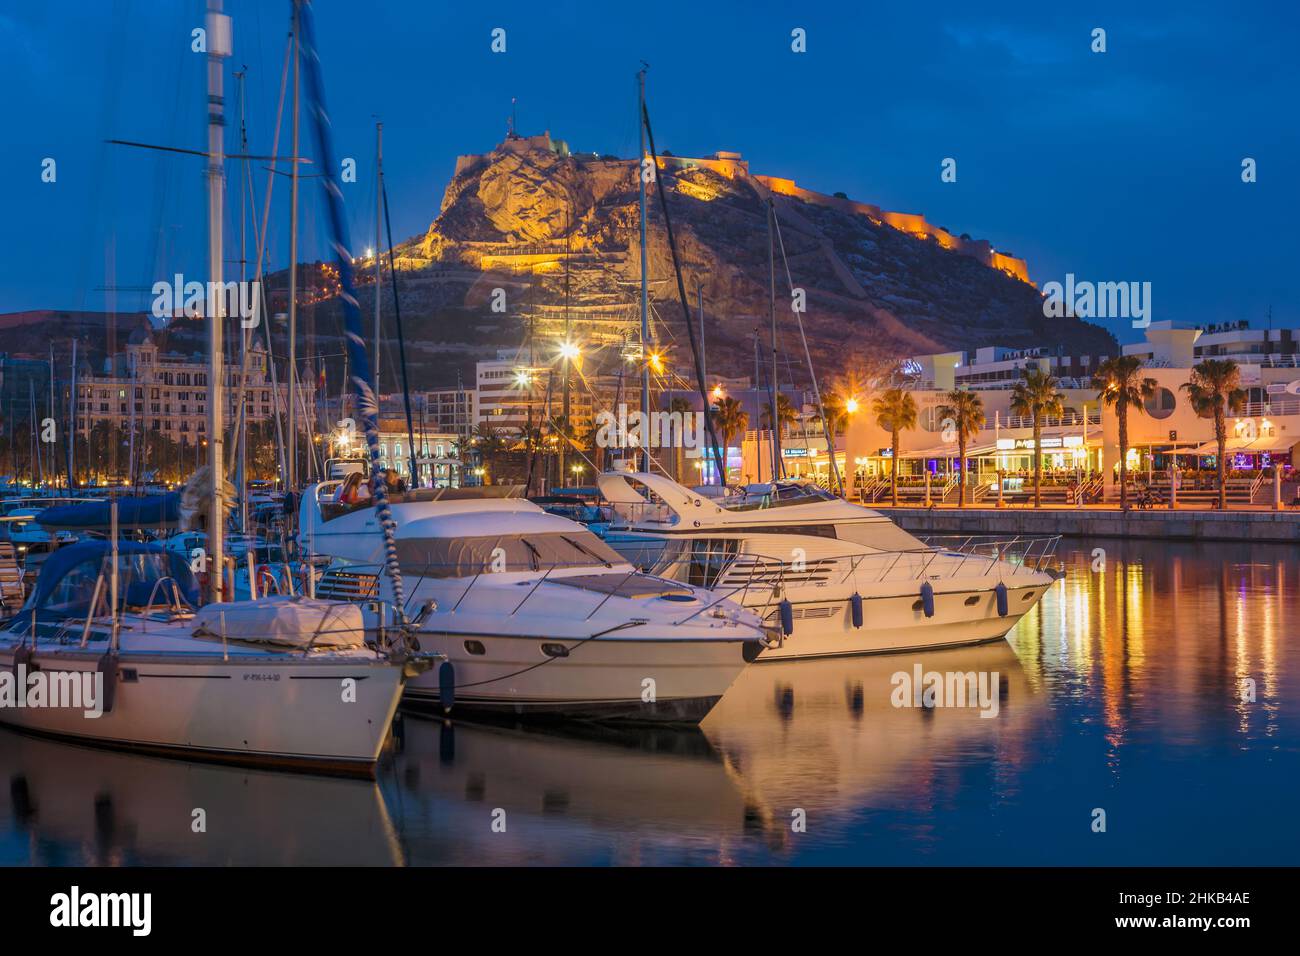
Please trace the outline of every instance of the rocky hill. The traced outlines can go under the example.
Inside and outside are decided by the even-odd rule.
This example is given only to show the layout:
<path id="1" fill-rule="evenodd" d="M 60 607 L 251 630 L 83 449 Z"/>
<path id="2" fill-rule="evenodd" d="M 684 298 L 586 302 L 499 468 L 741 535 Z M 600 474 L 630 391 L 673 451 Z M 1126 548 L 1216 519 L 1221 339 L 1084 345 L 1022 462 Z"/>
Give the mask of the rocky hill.
<path id="1" fill-rule="evenodd" d="M 1012 274 L 1024 265 L 966 236 L 957 239 L 915 216 L 901 218 L 873 207 L 795 189 L 792 182 L 754 175 L 734 153 L 700 161 L 663 156 L 650 202 L 648 256 L 657 341 L 677 344 L 680 361 L 689 357 L 663 217 L 654 188 L 665 188 L 692 313 L 702 285 L 709 367 L 725 374 L 752 372 L 754 328 L 768 329 L 767 202 L 776 209 L 791 281 L 807 293 L 805 327 L 814 359 L 831 374 L 878 356 L 898 356 L 993 344 L 1062 346 L 1068 353 L 1114 351 L 1115 343 L 1107 331 L 1079 320 L 1044 320 L 1038 289 Z M 612 345 L 636 327 L 639 265 L 636 170 L 633 161 L 569 153 L 565 144 L 541 136 L 509 139 L 487 154 L 461 157 L 428 233 L 398 247 L 404 311 L 425 324 L 434 313 L 465 312 L 458 328 L 473 329 L 477 344 L 520 342 L 530 323 L 538 336 L 559 336 L 567 313 L 577 338 Z M 799 351 L 784 263 L 777 252 L 778 321 L 787 349 Z M 494 289 L 504 289 L 506 313 L 491 312 Z"/>

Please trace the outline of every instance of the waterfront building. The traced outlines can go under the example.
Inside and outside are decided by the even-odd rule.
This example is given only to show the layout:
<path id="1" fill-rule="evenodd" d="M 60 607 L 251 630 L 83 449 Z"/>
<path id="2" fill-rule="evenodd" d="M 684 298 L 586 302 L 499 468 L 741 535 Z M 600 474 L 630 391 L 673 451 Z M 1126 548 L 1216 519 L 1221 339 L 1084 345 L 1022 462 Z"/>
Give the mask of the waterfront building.
<path id="1" fill-rule="evenodd" d="M 1045 482 L 1070 493 L 1091 483 L 1106 500 L 1117 496 L 1118 420 L 1115 410 L 1102 404 L 1089 378 L 1104 355 L 1064 356 L 1037 349 L 990 348 L 912 357 L 904 362 L 899 384 L 911 391 L 918 408 L 917 427 L 900 433 L 900 474 L 909 486 L 923 482 L 928 471 L 935 495 L 951 490 L 959 468 L 956 435 L 941 411 L 952 389 L 965 389 L 980 395 L 987 420 L 969 443 L 965 454 L 973 499 L 989 501 L 1001 479 L 1004 492 L 1021 493 L 1032 481 L 1035 451 L 1042 457 Z M 1173 472 L 1194 478 L 1217 467 L 1213 420 L 1197 415 L 1184 388 L 1196 363 L 1207 357 L 1230 358 L 1239 363 L 1247 403 L 1239 414 L 1228 414 L 1230 469 L 1238 489 L 1237 501 L 1271 499 L 1272 489 L 1262 481 L 1276 466 L 1289 484 L 1300 438 L 1300 371 L 1295 356 L 1300 330 L 1253 330 L 1245 323 L 1195 327 L 1153 322 L 1143 342 L 1124 346 L 1123 353 L 1143 359 L 1143 375 L 1156 381 L 1156 390 L 1140 413 L 1129 412 L 1127 468 L 1136 481 L 1166 486 Z M 859 411 L 849 417 L 843 440 L 845 460 L 851 461 L 850 480 L 855 489 L 878 488 L 890 475 L 891 435 L 876 422 L 870 395 L 859 397 Z M 1012 414 L 1012 390 L 1024 367 L 1041 366 L 1059 378 L 1065 414 L 1043 421 L 1040 448 L 1034 449 L 1031 419 Z"/>
<path id="2" fill-rule="evenodd" d="M 84 438 L 102 422 L 122 429 L 155 432 L 181 445 L 198 445 L 207 441 L 208 362 L 204 357 L 161 352 L 149 333 L 139 329 L 131 335 L 123 354 L 109 357 L 102 375 L 83 368 L 77 379 L 77 434 Z M 265 349 L 257 341 L 250 347 L 244 393 L 248 423 L 261 423 L 287 411 L 289 390 L 286 383 L 272 386 Z M 241 365 L 238 361 L 224 365 L 225 422 L 231 425 L 237 418 Z M 299 420 L 306 421 L 315 402 L 315 383 L 308 379 L 297 382 Z"/>

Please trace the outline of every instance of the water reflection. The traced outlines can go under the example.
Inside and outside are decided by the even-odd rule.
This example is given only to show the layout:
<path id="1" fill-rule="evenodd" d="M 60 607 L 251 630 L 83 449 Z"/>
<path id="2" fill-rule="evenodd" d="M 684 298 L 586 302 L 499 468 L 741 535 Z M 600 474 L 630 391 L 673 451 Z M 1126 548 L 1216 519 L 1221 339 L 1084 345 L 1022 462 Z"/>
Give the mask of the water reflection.
<path id="1" fill-rule="evenodd" d="M 0 730 L 0 779 L 7 785 L 8 799 L 0 798 L 0 862 L 8 864 L 71 865 L 195 864 L 200 865 L 390 865 L 400 861 L 397 839 L 386 807 L 374 782 L 247 770 L 99 750 Z"/>
<path id="2" fill-rule="evenodd" d="M 407 716 L 373 783 L 255 772 L 102 752 L 0 732 L 0 776 L 9 788 L 0 798 L 0 863 L 484 864 L 591 863 L 1278 863 L 1294 862 L 1300 841 L 1286 821 L 1300 768 L 1296 670 L 1287 666 L 1297 612 L 1299 563 L 1287 547 L 1072 542 L 1062 556 L 1067 574 L 1021 622 L 1008 642 L 927 654 L 758 665 L 747 669 L 698 731 L 676 732 L 438 721 Z M 977 708 L 894 707 L 894 674 L 922 671 L 998 673 L 998 716 L 984 719 Z M 1105 835 L 1090 831 L 1091 810 L 1105 807 L 1111 825 Z M 207 834 L 190 828 L 195 808 L 207 811 Z"/>

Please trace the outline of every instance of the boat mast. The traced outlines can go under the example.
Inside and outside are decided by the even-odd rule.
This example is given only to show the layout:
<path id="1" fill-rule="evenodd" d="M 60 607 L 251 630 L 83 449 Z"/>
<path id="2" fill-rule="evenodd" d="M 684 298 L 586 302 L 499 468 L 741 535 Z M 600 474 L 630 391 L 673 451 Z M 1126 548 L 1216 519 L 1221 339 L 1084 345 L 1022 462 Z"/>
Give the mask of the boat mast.
<path id="1" fill-rule="evenodd" d="M 236 420 L 239 426 L 237 484 L 240 513 L 240 532 L 247 535 L 249 525 L 247 495 L 248 482 L 247 467 L 247 372 L 250 331 L 245 327 L 241 317 L 240 326 L 241 352 L 239 387 L 237 392 L 238 408 Z M 246 200 L 248 196 L 248 175 L 245 81 L 247 69 L 233 73 L 238 80 L 240 121 L 240 152 L 245 158 L 241 160 L 240 208 L 240 271 L 241 285 L 247 282 L 246 236 Z M 250 586 L 256 587 L 255 580 Z"/>
<path id="2" fill-rule="evenodd" d="M 70 387 L 68 405 L 68 430 L 66 452 L 68 491 L 73 492 L 75 485 L 75 439 L 77 428 L 77 338 L 72 339 L 71 356 Z"/>
<path id="3" fill-rule="evenodd" d="M 701 368 L 703 374 L 707 375 L 707 357 L 705 343 L 703 288 L 701 283 L 697 288 L 698 314 L 700 333 L 700 346 Z M 705 413 L 707 414 L 708 410 L 706 405 Z M 701 383 L 706 387 L 706 383 Z"/>
<path id="4" fill-rule="evenodd" d="M 380 394 L 379 383 L 381 347 L 381 293 L 382 276 L 380 251 L 381 247 L 381 218 L 383 193 L 382 150 L 382 122 L 376 122 L 377 159 L 376 188 L 374 265 L 375 287 L 374 328 L 374 378 L 373 387 L 377 402 Z"/>
<path id="5" fill-rule="evenodd" d="M 210 293 L 208 299 L 209 344 L 210 351 L 208 413 L 209 470 L 212 484 L 207 534 L 210 600 L 217 603 L 223 601 L 225 508 L 223 451 L 224 433 L 223 408 L 224 394 L 223 383 L 224 363 L 222 337 L 224 317 L 223 272 L 223 216 L 224 194 L 223 161 L 224 102 L 223 97 L 223 58 L 231 54 L 231 20 L 222 13 L 222 0 L 209 0 L 207 21 L 208 51 L 208 193 Z"/>
<path id="6" fill-rule="evenodd" d="M 641 421 L 642 471 L 650 472 L 650 460 L 648 444 L 649 420 L 649 340 L 646 183 L 644 166 L 646 153 L 644 115 L 645 107 L 645 77 L 646 69 L 645 64 L 638 73 L 638 111 L 639 149 L 637 172 L 639 187 L 640 273 L 640 310 L 641 374 Z"/>
<path id="7" fill-rule="evenodd" d="M 297 304 L 296 297 L 297 277 L 298 201 L 299 169 L 299 145 L 300 37 L 299 6 L 295 3 L 293 9 L 293 53 L 292 144 L 290 214 L 290 261 L 288 339 L 288 418 L 289 444 L 287 486 L 290 491 L 297 492 L 297 363 L 296 340 Z"/>
<path id="8" fill-rule="evenodd" d="M 768 201 L 769 276 L 770 292 L 769 302 L 770 310 L 772 367 L 770 386 L 770 409 L 772 482 L 780 478 L 780 445 L 779 441 L 777 347 L 775 292 L 774 245 L 773 227 L 774 209 L 770 195 Z"/>

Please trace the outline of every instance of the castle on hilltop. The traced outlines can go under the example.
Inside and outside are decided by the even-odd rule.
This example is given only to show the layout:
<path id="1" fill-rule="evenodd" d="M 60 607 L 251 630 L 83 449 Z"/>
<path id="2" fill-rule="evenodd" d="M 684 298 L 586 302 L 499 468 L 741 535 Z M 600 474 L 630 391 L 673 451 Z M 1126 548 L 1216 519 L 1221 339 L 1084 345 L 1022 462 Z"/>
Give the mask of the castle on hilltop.
<path id="1" fill-rule="evenodd" d="M 954 235 L 946 229 L 929 223 L 923 215 L 885 210 L 876 205 L 851 200 L 841 195 L 832 196 L 799 187 L 792 179 L 751 173 L 748 162 L 739 152 L 718 151 L 709 157 L 683 157 L 662 153 L 658 158 L 659 168 L 707 169 L 728 179 L 748 182 L 762 193 L 768 192 L 816 205 L 834 208 L 847 213 L 867 216 L 877 224 L 887 225 L 922 240 L 932 240 L 945 249 L 977 260 L 989 267 L 1032 285 L 1025 260 L 997 250 L 986 240 Z M 636 164 L 634 159 L 616 159 L 595 154 L 571 153 L 567 141 L 555 139 L 547 131 L 539 135 L 524 137 L 512 132 L 495 150 L 518 153 L 542 149 L 565 159 L 571 156 L 580 161 L 622 165 Z M 459 174 L 484 160 L 484 155 L 458 155 L 455 172 Z"/>

